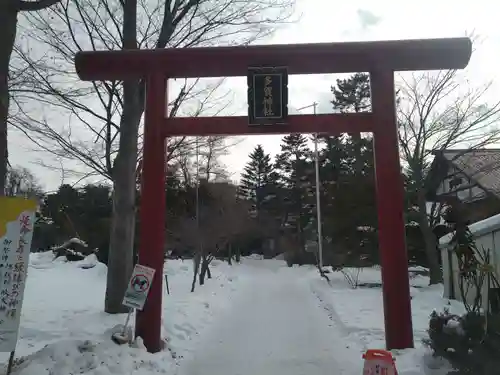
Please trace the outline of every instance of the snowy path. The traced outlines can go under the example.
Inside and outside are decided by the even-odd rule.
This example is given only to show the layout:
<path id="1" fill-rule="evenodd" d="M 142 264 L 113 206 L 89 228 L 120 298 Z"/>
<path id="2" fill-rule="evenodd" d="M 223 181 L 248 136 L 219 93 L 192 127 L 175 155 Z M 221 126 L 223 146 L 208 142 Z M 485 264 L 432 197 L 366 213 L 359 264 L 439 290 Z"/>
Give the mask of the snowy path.
<path id="1" fill-rule="evenodd" d="M 340 375 L 361 374 L 361 359 L 358 352 L 353 353 L 342 342 L 342 336 L 322 309 L 318 306 L 318 301 L 311 292 L 307 282 L 303 282 L 285 268 L 278 272 L 271 270 L 257 270 L 253 283 L 240 292 L 228 314 L 222 317 L 200 344 L 193 359 L 187 361 L 180 366 L 179 375 Z M 357 362 L 353 368 L 353 359 Z M 343 368 L 351 370 L 346 372 Z"/>

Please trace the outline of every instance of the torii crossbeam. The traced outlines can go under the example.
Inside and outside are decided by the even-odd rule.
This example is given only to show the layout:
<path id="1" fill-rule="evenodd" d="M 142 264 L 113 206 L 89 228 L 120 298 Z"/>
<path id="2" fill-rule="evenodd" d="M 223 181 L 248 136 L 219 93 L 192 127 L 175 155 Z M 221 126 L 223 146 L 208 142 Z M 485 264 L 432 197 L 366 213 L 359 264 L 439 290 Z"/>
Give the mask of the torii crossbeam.
<path id="1" fill-rule="evenodd" d="M 340 43 L 173 49 L 103 51 L 79 52 L 75 58 L 76 69 L 80 78 L 86 81 L 144 79 L 146 83 L 146 98 L 143 165 L 141 195 L 141 216 L 139 262 L 156 270 L 149 296 L 143 311 L 137 314 L 136 335 L 142 337 L 149 352 L 158 352 L 161 348 L 162 285 L 165 236 L 165 138 L 182 135 L 197 136 L 262 134 L 372 132 L 374 139 L 379 246 L 382 270 L 386 346 L 390 349 L 413 347 L 413 337 L 403 207 L 404 192 L 401 172 L 395 104 L 394 71 L 461 69 L 467 67 L 472 51 L 472 44 L 469 38 Z M 245 76 L 249 66 L 267 65 L 287 67 L 288 74 L 312 74 L 370 72 L 372 112 L 359 114 L 299 115 L 290 116 L 285 124 L 260 127 L 249 126 L 247 117 L 165 118 L 167 78 L 223 77 Z"/>

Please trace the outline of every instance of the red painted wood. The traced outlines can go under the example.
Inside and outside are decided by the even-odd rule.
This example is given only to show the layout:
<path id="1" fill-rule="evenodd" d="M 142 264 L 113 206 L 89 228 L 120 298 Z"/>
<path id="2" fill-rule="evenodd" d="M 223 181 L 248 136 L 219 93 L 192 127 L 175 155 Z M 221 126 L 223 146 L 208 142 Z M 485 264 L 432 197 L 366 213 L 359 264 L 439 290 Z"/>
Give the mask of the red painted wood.
<path id="1" fill-rule="evenodd" d="M 404 215 L 404 191 L 400 160 L 397 122 L 395 104 L 394 73 L 386 71 L 371 72 L 372 107 L 375 119 L 374 126 L 374 144 L 377 206 L 378 212 L 378 229 L 379 247 L 382 270 L 383 292 L 386 343 L 387 349 L 400 349 L 413 347 L 413 337 L 407 254 Z"/>
<path id="2" fill-rule="evenodd" d="M 337 134 L 349 132 L 372 132 L 374 122 L 372 113 L 361 113 L 359 114 L 331 114 L 309 115 L 295 115 L 289 116 L 286 124 L 276 125 L 249 126 L 247 116 L 235 117 L 182 117 L 165 119 L 163 125 L 163 133 L 165 137 L 174 136 L 198 136 L 221 135 L 241 135 L 246 134 L 251 135 L 264 134 L 317 133 L 324 133 Z"/>
<path id="3" fill-rule="evenodd" d="M 136 336 L 142 337 L 145 345 L 149 352 L 157 352 L 162 349 L 161 340 L 161 331 L 162 311 L 164 248 L 165 236 L 165 140 L 161 133 L 161 124 L 165 107 L 166 93 L 166 80 L 161 76 L 153 76 L 148 79 L 146 86 L 146 103 L 144 133 L 144 153 L 142 165 L 141 194 L 139 263 L 155 269 L 155 275 L 143 311 L 138 311 L 136 319 Z"/>
<path id="4" fill-rule="evenodd" d="M 451 38 L 443 39 L 336 43 L 226 47 L 174 49 L 97 51 L 78 52 L 75 59 L 76 70 L 81 80 L 119 80 L 130 78 L 144 77 L 154 72 L 161 73 L 168 78 L 187 77 L 217 77 L 246 76 L 248 66 L 263 64 L 288 67 L 289 74 L 319 74 L 359 72 L 368 72 L 380 67 L 388 70 L 397 71 L 429 70 L 440 69 L 462 69 L 467 65 L 471 55 L 472 45 L 469 38 Z"/>

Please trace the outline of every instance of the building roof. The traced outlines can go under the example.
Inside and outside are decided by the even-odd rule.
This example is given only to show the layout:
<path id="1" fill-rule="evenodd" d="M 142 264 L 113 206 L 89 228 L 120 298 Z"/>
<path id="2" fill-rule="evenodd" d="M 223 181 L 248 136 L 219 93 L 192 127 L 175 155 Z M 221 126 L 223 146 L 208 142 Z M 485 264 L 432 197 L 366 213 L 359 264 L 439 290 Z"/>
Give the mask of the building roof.
<path id="1" fill-rule="evenodd" d="M 462 172 L 480 187 L 486 191 L 500 197 L 500 149 L 480 149 L 474 150 L 458 149 L 453 150 L 433 151 L 437 158 L 446 160 L 450 164 Z"/>

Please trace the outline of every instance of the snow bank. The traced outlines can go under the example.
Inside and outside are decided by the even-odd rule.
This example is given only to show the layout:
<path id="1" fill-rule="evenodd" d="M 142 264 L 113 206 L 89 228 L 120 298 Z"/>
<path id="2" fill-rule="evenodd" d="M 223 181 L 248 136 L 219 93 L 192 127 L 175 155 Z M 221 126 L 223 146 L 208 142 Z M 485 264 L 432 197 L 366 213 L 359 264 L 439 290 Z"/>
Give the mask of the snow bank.
<path id="1" fill-rule="evenodd" d="M 239 284 L 248 280 L 242 266 L 237 264 L 232 266 L 218 260 L 212 261 L 211 267 L 212 279 L 207 279 L 205 286 L 196 285 L 195 293 L 190 293 L 192 278 L 192 260 L 170 260 L 166 262 L 165 273 L 168 277 L 170 294 L 163 299 L 163 336 L 167 338 L 169 347 L 176 357 L 183 359 L 193 354 L 193 346 L 199 339 L 200 334 L 224 311 L 228 309 L 231 305 L 233 297 L 238 288 Z"/>
<path id="2" fill-rule="evenodd" d="M 138 349 L 130 349 L 112 343 L 110 329 L 125 322 L 126 314 L 111 315 L 103 312 L 107 269 L 93 254 L 81 261 L 66 262 L 64 257 L 54 259 L 52 251 L 31 254 L 20 328 L 20 337 L 16 351 L 16 358 L 27 356 L 15 374 L 32 375 L 81 373 L 79 368 L 88 368 L 91 374 L 105 375 L 109 373 L 130 374 L 161 373 L 170 366 L 191 355 L 200 335 L 224 309 L 230 306 L 233 293 L 244 279 L 245 272 L 238 272 L 239 265 L 230 266 L 214 259 L 211 267 L 212 277 L 204 286 L 196 285 L 195 293 L 190 293 L 192 277 L 192 261 L 168 260 L 164 271 L 168 278 L 170 295 L 165 295 L 163 307 L 163 335 L 167 338 L 169 350 L 154 357 Z M 92 350 L 86 351 L 79 349 L 89 339 Z M 0 360 L 6 361 L 9 353 L 0 353 Z"/>
<path id="3" fill-rule="evenodd" d="M 315 276 L 311 276 L 310 280 L 311 290 L 318 298 L 322 306 L 327 312 L 333 322 L 339 326 L 349 344 L 359 348 L 360 355 L 368 349 L 383 349 L 385 345 L 382 287 L 360 287 L 353 289 L 345 279 L 341 272 L 335 272 L 327 275 L 331 281 L 330 285 L 323 279 L 319 279 Z M 427 337 L 428 322 L 430 313 L 434 310 L 441 311 L 446 307 L 452 312 L 460 314 L 465 312 L 461 303 L 457 301 L 450 301 L 442 298 L 443 292 L 443 285 L 428 286 L 428 278 L 416 275 L 410 279 L 410 289 L 412 309 L 414 337 L 416 349 L 395 351 L 397 368 L 400 375 L 415 375 L 425 373 L 431 368 L 437 368 L 435 374 L 446 374 L 449 369 L 444 360 L 433 358 L 431 352 L 423 345 L 422 340 Z M 372 268 L 363 268 L 359 275 L 359 284 L 382 285 L 380 269 Z M 348 270 L 345 271 L 352 273 L 356 270 Z"/>
<path id="4" fill-rule="evenodd" d="M 116 345 L 110 341 L 110 329 L 125 322 L 125 315 L 107 315 L 103 311 L 107 269 L 92 254 L 80 262 L 65 262 L 63 257 L 54 260 L 52 252 L 31 254 L 20 331 L 20 338 L 16 352 L 18 358 L 14 375 L 62 375 L 84 373 L 93 375 L 124 374 L 142 375 L 160 373 L 171 373 L 188 358 L 203 350 L 201 337 L 205 335 L 209 327 L 221 326 L 226 327 L 224 319 L 232 316 L 233 306 L 241 304 L 235 300 L 255 289 L 255 280 L 264 280 L 271 284 L 280 282 L 283 287 L 293 288 L 298 284 L 317 298 L 311 298 L 318 309 L 328 316 L 336 330 L 332 336 L 332 347 L 342 346 L 352 351 L 356 369 L 360 368 L 362 361 L 361 356 L 366 349 L 384 348 L 385 344 L 380 268 L 367 268 L 360 271 L 358 283 L 365 285 L 353 290 L 341 272 L 329 273 L 330 285 L 318 275 L 317 269 L 311 266 L 287 267 L 285 261 L 274 259 L 265 260 L 260 257 L 243 258 L 242 263 L 231 266 L 216 259 L 211 265 L 212 277 L 204 286 L 197 285 L 194 293 L 190 293 L 193 265 L 191 260 L 168 260 L 164 271 L 168 280 L 170 295 L 165 295 L 163 306 L 163 337 L 167 338 L 168 350 L 154 355 L 146 353 L 144 349 Z M 420 341 L 426 334 L 429 315 L 433 309 L 440 310 L 447 306 L 452 313 L 464 313 L 460 302 L 443 300 L 441 285 L 428 287 L 428 278 L 418 274 L 419 269 L 412 269 L 411 286 L 413 321 L 416 349 L 395 352 L 399 375 L 414 375 L 426 373 L 432 368 L 435 375 L 445 374 L 448 369 L 441 360 L 434 359 Z M 3 353 L 1 357 L 6 362 L 9 353 Z M 357 270 L 345 270 L 353 276 Z M 340 354 L 339 362 L 346 359 Z M 263 361 L 261 357 L 253 361 Z"/>
<path id="5" fill-rule="evenodd" d="M 172 361 L 168 359 L 169 354 L 165 352 L 158 355 L 148 354 L 144 348 L 132 348 L 124 346 L 118 346 L 110 342 L 95 343 L 91 341 L 71 340 L 64 340 L 47 346 L 41 350 L 25 358 L 16 367 L 15 374 L 20 375 L 53 375 L 86 374 L 113 375 L 117 374 L 138 375 L 163 374 L 172 373 Z"/>

